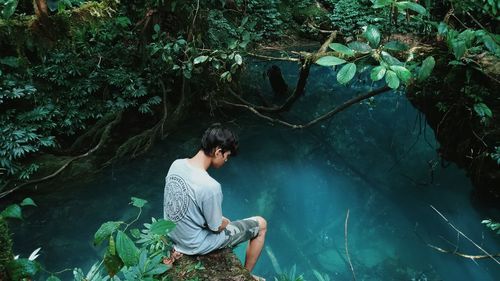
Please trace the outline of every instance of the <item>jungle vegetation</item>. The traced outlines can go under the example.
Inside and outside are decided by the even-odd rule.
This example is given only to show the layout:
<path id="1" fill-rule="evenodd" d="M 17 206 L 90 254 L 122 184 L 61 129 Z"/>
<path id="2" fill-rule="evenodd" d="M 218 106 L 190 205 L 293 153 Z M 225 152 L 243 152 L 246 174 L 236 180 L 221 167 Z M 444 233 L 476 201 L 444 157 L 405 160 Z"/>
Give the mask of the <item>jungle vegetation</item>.
<path id="1" fill-rule="evenodd" d="M 500 163 L 499 102 L 500 57 L 499 37 L 500 2 L 496 0 L 427 0 L 423 1 L 369 0 L 111 0 L 94 1 L 74 0 L 0 0 L 0 199 L 22 188 L 57 176 L 76 162 L 89 159 L 96 170 L 122 159 L 138 157 L 154 145 L 155 141 L 166 138 L 189 113 L 202 107 L 207 112 L 218 110 L 230 112 L 247 111 L 269 122 L 297 129 L 313 126 L 364 100 L 395 90 L 435 101 L 434 108 L 445 116 L 457 108 L 473 126 L 476 141 L 481 144 L 470 157 L 489 163 L 498 171 Z M 106 241 L 108 249 L 102 263 L 109 274 L 120 272 L 126 281 L 140 276 L 155 281 L 167 268 L 158 265 L 160 253 L 168 249 L 168 242 L 163 237 L 172 225 L 160 219 L 151 223 L 146 230 L 125 232 L 130 222 L 106 222 L 96 233 L 95 244 Z M 290 111 L 303 94 L 313 64 L 338 68 L 337 82 L 348 86 L 364 72 L 377 86 L 366 92 L 357 94 L 344 103 L 320 109 L 324 114 L 316 118 L 305 116 L 307 123 L 293 124 L 279 117 L 280 112 Z M 297 62 L 299 74 L 295 85 L 286 85 L 278 102 L 266 101 L 257 91 L 244 91 L 239 79 L 248 57 L 266 60 L 283 60 Z M 7 207 L 0 217 L 0 239 L 3 249 L 0 258 L 0 279 L 9 277 L 15 280 L 31 277 L 39 268 L 32 259 L 13 259 L 6 217 L 21 217 L 21 206 L 35 204 L 29 200 Z M 107 280 L 97 264 L 88 274 L 75 270 L 75 280 Z M 286 47 L 300 44 L 306 40 L 316 42 L 316 51 L 297 51 Z M 140 209 L 146 202 L 133 197 L 132 204 Z M 271 84 L 281 77 L 268 74 Z M 444 79 L 453 91 L 438 84 Z M 55 275 L 47 280 L 58 280 Z"/>

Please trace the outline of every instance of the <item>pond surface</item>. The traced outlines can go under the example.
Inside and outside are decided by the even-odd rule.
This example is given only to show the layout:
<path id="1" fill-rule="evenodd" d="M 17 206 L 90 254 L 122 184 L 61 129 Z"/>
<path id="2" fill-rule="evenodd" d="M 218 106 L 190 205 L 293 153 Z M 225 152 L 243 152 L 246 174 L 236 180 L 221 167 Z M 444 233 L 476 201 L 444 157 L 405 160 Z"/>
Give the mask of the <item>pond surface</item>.
<path id="1" fill-rule="evenodd" d="M 224 195 L 223 212 L 229 219 L 238 219 L 258 214 L 264 216 L 269 223 L 266 246 L 254 272 L 271 280 L 280 272 L 289 272 L 294 268 L 308 280 L 318 280 L 313 274 L 313 270 L 334 280 L 352 280 L 352 273 L 345 254 L 345 223 L 348 210 L 347 233 L 348 250 L 357 280 L 500 280 L 500 265 L 488 259 L 474 261 L 451 254 L 441 253 L 427 246 L 428 243 L 447 250 L 470 254 L 483 254 L 462 236 L 457 239 L 457 234 L 431 206 L 435 207 L 455 226 L 490 253 L 500 253 L 500 237 L 480 224 L 487 214 L 497 214 L 498 210 L 476 210 L 469 199 L 472 186 L 462 170 L 441 161 L 436 151 L 439 146 L 426 122 L 401 94 L 392 92 L 382 95 L 369 102 L 355 106 L 314 127 L 300 131 L 270 125 L 264 120 L 242 112 L 231 123 L 240 134 L 240 153 L 220 169 L 209 171 L 222 185 Z M 49 194 L 30 196 L 38 203 L 38 207 L 25 209 L 25 221 L 14 227 L 16 254 L 26 257 L 36 248 L 43 247 L 39 261 L 52 271 L 79 266 L 85 271 L 102 257 L 102 249 L 92 246 L 93 235 L 102 222 L 113 220 L 129 221 L 136 216 L 136 210 L 128 204 L 132 195 L 149 201 L 143 213 L 142 223 L 162 216 L 164 178 L 173 159 L 193 156 L 197 149 L 199 138 L 205 127 L 216 119 L 199 122 L 200 118 L 194 117 L 164 142 L 159 144 L 144 157 L 107 168 L 96 178 L 83 184 L 76 182 L 54 187 L 58 190 Z M 314 67 L 311 72 L 306 94 L 285 118 L 297 123 L 312 119 L 357 92 L 367 91 L 368 86 L 359 81 L 347 87 L 333 83 L 335 72 L 330 69 Z M 262 74 L 246 77 L 264 95 L 269 96 L 270 90 Z M 297 75 L 295 65 L 281 64 L 286 81 L 291 83 Z M 272 64 L 255 62 L 248 65 L 249 73 L 261 73 Z M 244 255 L 244 249 L 240 247 L 235 250 L 241 259 Z"/>

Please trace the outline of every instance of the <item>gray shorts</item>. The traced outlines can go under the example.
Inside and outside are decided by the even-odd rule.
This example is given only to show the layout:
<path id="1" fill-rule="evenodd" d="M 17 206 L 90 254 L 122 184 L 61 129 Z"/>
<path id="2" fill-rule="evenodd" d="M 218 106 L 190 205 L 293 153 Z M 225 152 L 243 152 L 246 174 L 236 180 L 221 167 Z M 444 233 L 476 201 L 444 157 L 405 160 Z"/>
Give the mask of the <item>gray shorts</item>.
<path id="1" fill-rule="evenodd" d="M 250 240 L 254 238 L 258 235 L 259 231 L 259 223 L 256 216 L 244 219 L 235 221 L 231 221 L 223 231 L 225 237 L 225 241 L 220 248 L 230 248 L 234 247 L 243 242 Z"/>

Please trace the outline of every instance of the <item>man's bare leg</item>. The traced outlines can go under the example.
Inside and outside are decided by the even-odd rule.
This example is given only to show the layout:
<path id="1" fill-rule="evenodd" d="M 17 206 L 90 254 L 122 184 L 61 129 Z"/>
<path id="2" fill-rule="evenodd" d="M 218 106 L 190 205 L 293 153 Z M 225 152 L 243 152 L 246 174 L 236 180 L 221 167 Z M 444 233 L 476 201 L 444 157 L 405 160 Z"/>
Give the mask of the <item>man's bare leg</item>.
<path id="1" fill-rule="evenodd" d="M 266 231 L 267 231 L 267 223 L 265 219 L 261 217 L 257 217 L 259 224 L 259 234 L 254 238 L 249 241 L 249 245 L 246 252 L 245 267 L 250 273 L 252 271 L 260 255 L 264 244 Z"/>

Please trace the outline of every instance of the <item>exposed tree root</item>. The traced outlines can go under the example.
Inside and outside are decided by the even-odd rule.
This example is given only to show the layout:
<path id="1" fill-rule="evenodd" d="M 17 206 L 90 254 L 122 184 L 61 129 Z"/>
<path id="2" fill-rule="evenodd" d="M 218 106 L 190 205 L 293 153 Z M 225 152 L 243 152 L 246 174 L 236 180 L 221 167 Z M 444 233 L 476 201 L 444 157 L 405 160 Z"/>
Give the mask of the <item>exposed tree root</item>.
<path id="1" fill-rule="evenodd" d="M 44 177 L 37 179 L 31 180 L 14 187 L 4 192 L 0 193 L 0 199 L 15 191 L 25 186 L 33 184 L 38 183 L 51 179 L 55 177 L 59 174 L 74 161 L 86 157 L 94 152 L 99 149 L 108 138 L 113 127 L 121 121 L 122 113 L 121 111 L 116 115 L 115 119 L 106 126 L 101 135 L 100 140 L 97 145 L 92 148 L 85 153 L 71 158 L 57 170 L 53 173 Z"/>

